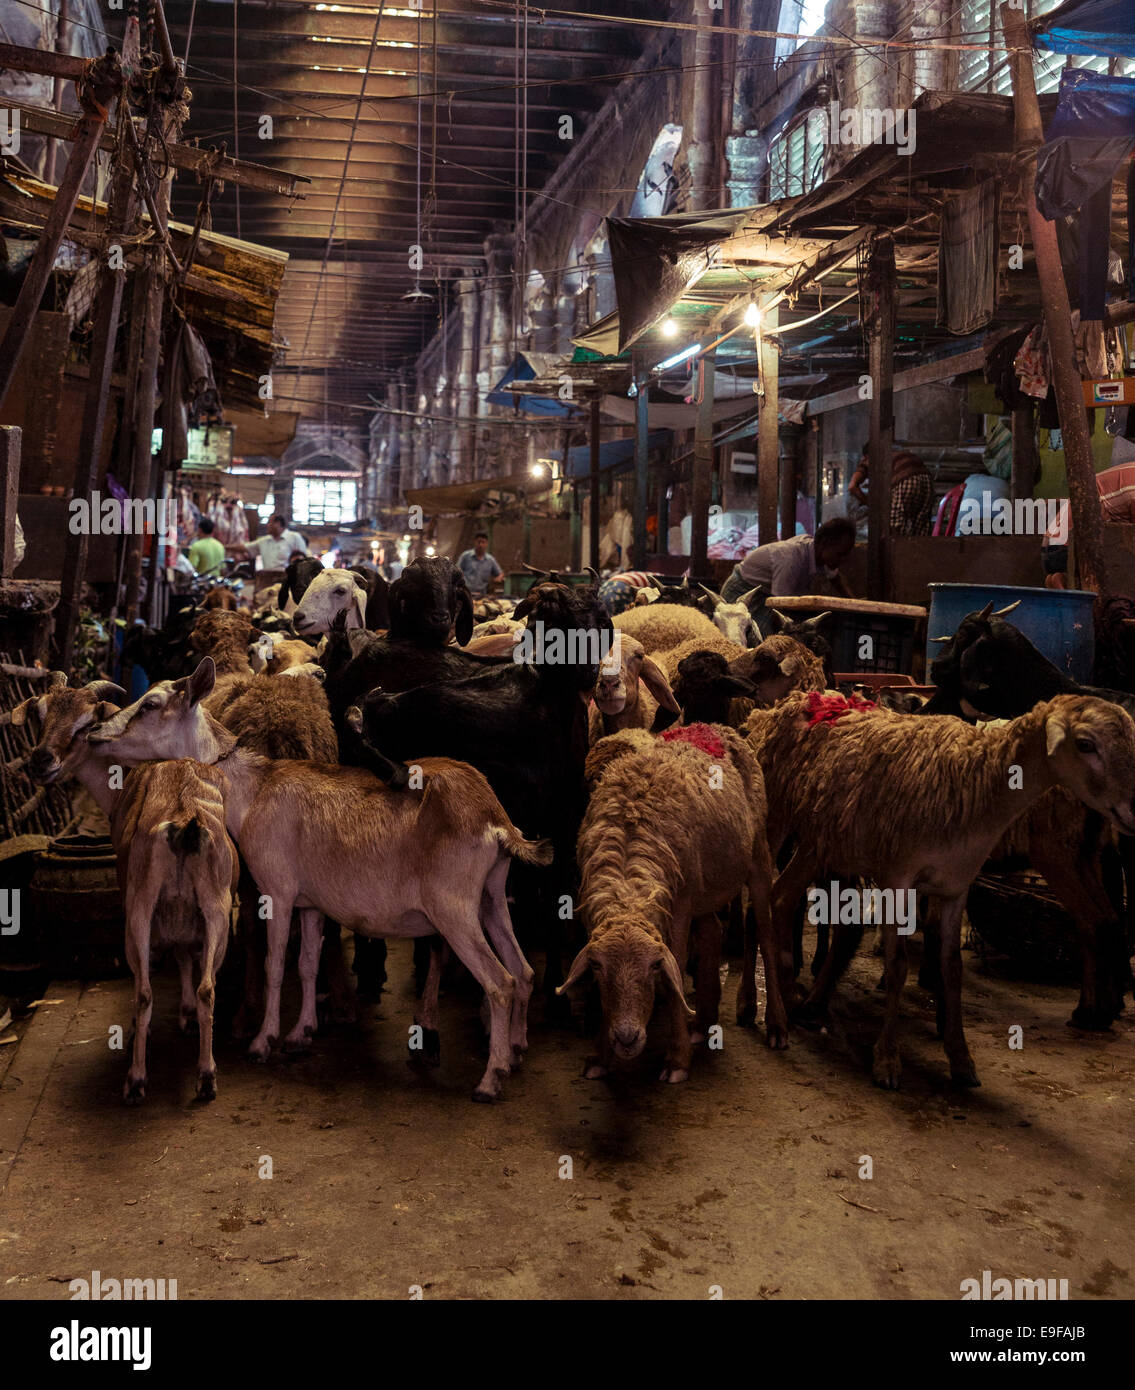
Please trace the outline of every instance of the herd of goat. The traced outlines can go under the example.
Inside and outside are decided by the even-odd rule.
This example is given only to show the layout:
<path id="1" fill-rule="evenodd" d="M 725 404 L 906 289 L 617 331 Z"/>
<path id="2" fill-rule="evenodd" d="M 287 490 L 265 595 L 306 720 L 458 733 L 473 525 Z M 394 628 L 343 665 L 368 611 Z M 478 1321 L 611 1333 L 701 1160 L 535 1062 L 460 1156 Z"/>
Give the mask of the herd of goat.
<path id="1" fill-rule="evenodd" d="M 669 590 L 610 618 L 594 585 L 540 572 L 515 608 L 480 623 L 461 574 L 446 558 L 417 559 L 391 587 L 372 571 L 329 570 L 296 558 L 273 605 L 253 615 L 225 605 L 175 613 L 162 631 L 136 633 L 128 656 L 157 680 L 138 701 L 102 679 L 73 690 L 62 673 L 4 717 L 35 740 L 22 764 L 33 781 L 79 780 L 110 818 L 126 915 L 126 955 L 135 979 L 134 1035 L 125 1099 L 144 1098 L 154 957 L 172 949 L 181 977 L 181 1027 L 199 1026 L 198 1097 L 217 1094 L 212 1042 L 216 975 L 234 938 L 243 957 L 244 982 L 234 1027 L 261 1061 L 276 1047 L 305 1049 L 317 1029 L 320 978 L 333 1017 L 350 1018 L 354 1003 L 340 933 L 354 932 L 358 991 L 382 988 L 386 937 L 415 937 L 417 1061 L 438 1061 L 438 989 L 452 955 L 484 989 L 490 1055 L 473 1096 L 491 1101 L 525 1053 L 534 974 L 524 951 L 542 949 L 547 1004 L 580 983 L 602 1016 L 589 1078 L 642 1053 L 655 1007 L 666 1013 L 665 1082 L 686 1080 L 694 1048 L 718 1025 L 724 916 L 741 925 L 744 953 L 736 1020 L 755 1024 L 760 951 L 768 1046 L 787 1047 L 790 1021 L 818 1022 L 863 933 L 863 921 L 820 923 L 811 989 L 798 987 L 804 902 L 813 884 L 872 884 L 876 904 L 924 894 L 922 982 L 937 994 L 939 1028 L 955 1084 L 979 1084 L 962 1026 L 960 934 L 968 887 L 987 861 L 1025 852 L 1076 921 L 1083 967 L 1075 1026 L 1105 1030 L 1123 1007 L 1132 954 L 1122 877 L 1135 860 L 1135 694 L 1074 685 L 991 607 L 966 617 L 931 668 L 937 693 L 918 710 L 908 698 L 837 690 L 822 618 L 796 623 L 773 613 L 781 631 L 762 640 L 744 601 L 728 604 L 709 591 Z M 886 1013 L 872 1068 L 879 1085 L 897 1087 L 901 1066 L 895 1028 L 907 969 L 905 931 L 878 919 L 885 958 Z M 281 1036 L 281 990 L 293 938 L 302 995 L 298 1021 Z M 539 633 L 546 660 L 519 660 L 525 634 Z M 686 971 L 694 978 L 696 1011 L 687 1005 Z"/>

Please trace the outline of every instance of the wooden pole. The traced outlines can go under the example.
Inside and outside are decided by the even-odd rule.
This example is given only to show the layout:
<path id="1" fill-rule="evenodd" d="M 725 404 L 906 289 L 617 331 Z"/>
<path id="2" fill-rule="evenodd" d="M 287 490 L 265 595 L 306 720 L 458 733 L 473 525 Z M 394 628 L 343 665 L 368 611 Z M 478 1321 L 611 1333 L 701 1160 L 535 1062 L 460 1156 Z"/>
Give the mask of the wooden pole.
<path id="1" fill-rule="evenodd" d="M 893 238 L 884 233 L 872 245 L 866 269 L 865 299 L 867 304 L 868 374 L 871 388 L 869 442 L 868 598 L 887 601 L 890 589 L 890 512 L 893 441 L 893 367 L 896 275 Z"/>
<path id="2" fill-rule="evenodd" d="M 762 331 L 760 342 L 760 369 L 763 392 L 759 410 L 758 437 L 758 536 L 760 546 L 776 541 L 779 483 L 778 440 L 778 390 L 779 354 L 775 338 Z M 779 311 L 777 305 L 764 309 L 762 329 L 774 328 L 778 325 Z"/>
<path id="3" fill-rule="evenodd" d="M 88 499 L 97 485 L 109 401 L 116 339 L 126 281 L 126 271 L 112 269 L 108 259 L 100 268 L 97 291 L 89 375 L 72 497 Z M 68 534 L 62 574 L 60 602 L 57 611 L 54 638 L 60 669 L 69 672 L 88 554 L 89 534 L 81 527 L 78 534 Z M 106 225 L 109 245 L 132 227 L 138 206 L 133 173 L 127 161 L 116 171 L 112 187 Z"/>
<path id="4" fill-rule="evenodd" d="M 17 516 L 22 432 L 18 426 L 0 425 L 0 580 L 6 580 L 12 576 L 15 565 L 15 526 Z"/>
<path id="5" fill-rule="evenodd" d="M 98 145 L 107 119 L 106 107 L 119 80 L 117 58 L 102 58 L 92 66 L 90 82 L 81 93 L 85 108 L 77 129 L 68 164 L 32 256 L 0 349 L 0 405 L 11 386 L 34 316 L 38 309 L 85 178 Z"/>
<path id="6" fill-rule="evenodd" d="M 589 565 L 598 572 L 599 568 L 600 495 L 600 400 L 598 394 L 590 401 L 590 422 L 589 441 L 590 447 L 589 498 Z"/>
<path id="7" fill-rule="evenodd" d="M 779 534 L 781 539 L 787 539 L 795 535 L 796 507 L 796 460 L 795 453 L 799 445 L 797 440 L 786 440 L 784 449 L 780 451 L 779 466 Z M 778 438 L 778 450 L 781 443 Z"/>
<path id="8" fill-rule="evenodd" d="M 633 561 L 635 568 L 642 569 L 646 567 L 648 497 L 649 419 L 648 415 L 649 399 L 649 375 L 640 358 L 636 357 L 636 365 L 634 373 L 638 388 L 635 400 L 635 484 L 633 506 Z M 628 559 L 624 556 L 624 569 Z"/>
<path id="9" fill-rule="evenodd" d="M 1051 358 L 1054 388 L 1062 435 L 1079 585 L 1106 594 L 1108 581 L 1103 550 L 1100 501 L 1095 479 L 1089 429 L 1071 326 L 1071 310 L 1059 252 L 1056 225 L 1042 217 L 1035 198 L 1036 148 L 1043 142 L 1043 131 L 1024 13 L 1006 1 L 1001 6 L 1003 29 L 1011 51 L 1016 141 L 1018 149 L 1027 153 L 1021 173 Z"/>
<path id="10" fill-rule="evenodd" d="M 716 350 L 710 350 L 701 360 L 701 393 L 696 415 L 691 496 L 691 538 L 690 575 L 691 581 L 705 580 L 709 578 L 708 555 L 708 526 L 711 497 L 714 455 L 713 436 L 713 409 L 715 382 L 715 362 Z"/>
<path id="11" fill-rule="evenodd" d="M 822 502 L 822 464 L 820 452 L 819 417 L 814 417 L 805 421 L 804 433 L 801 442 L 802 482 L 802 492 L 813 503 L 816 525 L 820 525 Z"/>

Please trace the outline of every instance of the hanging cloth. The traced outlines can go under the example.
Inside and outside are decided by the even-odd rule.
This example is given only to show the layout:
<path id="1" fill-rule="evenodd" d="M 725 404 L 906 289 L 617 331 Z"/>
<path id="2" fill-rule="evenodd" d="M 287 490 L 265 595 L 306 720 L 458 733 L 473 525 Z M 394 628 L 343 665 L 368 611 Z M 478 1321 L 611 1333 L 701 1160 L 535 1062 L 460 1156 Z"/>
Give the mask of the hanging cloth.
<path id="1" fill-rule="evenodd" d="M 938 324 L 959 335 L 971 334 L 990 322 L 995 309 L 999 214 L 999 185 L 997 180 L 990 179 L 945 199 L 941 218 L 938 291 Z"/>

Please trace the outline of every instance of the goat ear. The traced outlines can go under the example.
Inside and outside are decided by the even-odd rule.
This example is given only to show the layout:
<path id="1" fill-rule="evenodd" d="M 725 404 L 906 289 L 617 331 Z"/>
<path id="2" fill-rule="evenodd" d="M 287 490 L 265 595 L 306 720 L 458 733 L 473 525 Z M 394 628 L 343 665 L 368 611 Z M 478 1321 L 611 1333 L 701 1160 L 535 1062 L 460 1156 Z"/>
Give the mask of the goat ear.
<path id="1" fill-rule="evenodd" d="M 204 656 L 196 669 L 188 679 L 185 688 L 190 706 L 195 706 L 214 689 L 216 677 L 216 670 L 213 658 L 209 656 Z"/>
<path id="2" fill-rule="evenodd" d="M 576 956 L 562 985 L 556 989 L 556 994 L 561 995 L 580 980 L 590 967 L 589 949 L 585 946 Z"/>
<path id="3" fill-rule="evenodd" d="M 352 628 L 366 629 L 366 609 L 369 596 L 365 588 L 356 578 L 356 587 L 352 596 L 352 605 L 348 612 L 347 627 Z"/>
<path id="4" fill-rule="evenodd" d="M 778 668 L 782 675 L 790 678 L 793 674 L 793 666 L 790 658 L 784 657 L 778 664 Z"/>
<path id="5" fill-rule="evenodd" d="M 1050 715 L 1045 723 L 1046 743 L 1047 756 L 1051 757 L 1057 750 L 1066 738 L 1068 731 L 1062 719 L 1057 715 Z"/>
<path id="6" fill-rule="evenodd" d="M 285 572 L 284 577 L 280 585 L 277 600 L 277 608 L 282 611 L 285 609 L 289 596 L 291 584 L 294 572 L 290 563 Z"/>
<path id="7" fill-rule="evenodd" d="M 684 984 L 676 959 L 670 950 L 664 946 L 663 953 L 662 973 L 688 1016 L 694 1016 L 695 1010 L 691 1009 L 686 1002 Z"/>
<path id="8" fill-rule="evenodd" d="M 728 693 L 740 698 L 755 698 L 758 693 L 755 685 L 749 680 L 733 675 L 723 675 L 720 679 L 718 687 L 723 693 Z"/>
<path id="9" fill-rule="evenodd" d="M 457 591 L 458 610 L 455 621 L 456 637 L 459 645 L 465 646 L 471 638 L 474 624 L 473 605 L 472 598 L 467 588 L 463 584 Z"/>
<path id="10" fill-rule="evenodd" d="M 23 701 L 10 711 L 7 717 L 0 722 L 5 722 L 15 726 L 23 726 L 33 707 L 37 706 L 41 697 L 33 697 Z"/>
<path id="11" fill-rule="evenodd" d="M 650 656 L 644 656 L 639 673 L 639 677 L 660 706 L 676 713 L 680 713 L 681 709 L 673 693 L 664 671 Z"/>

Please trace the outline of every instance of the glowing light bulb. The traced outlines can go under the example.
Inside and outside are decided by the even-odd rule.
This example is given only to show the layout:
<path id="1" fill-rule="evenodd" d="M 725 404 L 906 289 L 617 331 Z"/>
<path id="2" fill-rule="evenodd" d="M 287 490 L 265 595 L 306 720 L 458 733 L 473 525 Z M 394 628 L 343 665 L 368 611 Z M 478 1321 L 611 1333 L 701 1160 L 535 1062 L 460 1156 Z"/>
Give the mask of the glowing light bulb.
<path id="1" fill-rule="evenodd" d="M 744 319 L 745 324 L 751 327 L 757 327 L 761 324 L 763 315 L 761 309 L 755 301 L 751 301 L 746 309 Z"/>
<path id="2" fill-rule="evenodd" d="M 662 335 L 668 338 L 672 338 L 676 336 L 678 332 L 679 326 L 676 320 L 672 317 L 667 317 L 663 322 L 661 326 Z"/>

